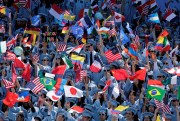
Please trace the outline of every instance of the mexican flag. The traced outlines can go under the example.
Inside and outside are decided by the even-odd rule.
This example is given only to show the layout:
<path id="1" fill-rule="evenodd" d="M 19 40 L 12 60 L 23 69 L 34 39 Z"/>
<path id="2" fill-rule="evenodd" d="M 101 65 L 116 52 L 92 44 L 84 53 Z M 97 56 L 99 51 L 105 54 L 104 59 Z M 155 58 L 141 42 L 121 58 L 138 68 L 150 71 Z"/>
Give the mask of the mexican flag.
<path id="1" fill-rule="evenodd" d="M 6 43 L 6 41 L 1 41 L 0 44 L 0 54 L 5 53 L 6 53 L 7 48 Z"/>
<path id="2" fill-rule="evenodd" d="M 66 69 L 73 68 L 73 65 L 71 61 L 64 55 L 62 57 L 63 60 L 66 65 Z"/>
<path id="3" fill-rule="evenodd" d="M 147 98 L 153 98 L 159 101 L 162 101 L 164 96 L 166 92 L 167 91 L 158 87 L 150 86 L 148 86 L 147 92 L 147 96 L 146 94 Z"/>

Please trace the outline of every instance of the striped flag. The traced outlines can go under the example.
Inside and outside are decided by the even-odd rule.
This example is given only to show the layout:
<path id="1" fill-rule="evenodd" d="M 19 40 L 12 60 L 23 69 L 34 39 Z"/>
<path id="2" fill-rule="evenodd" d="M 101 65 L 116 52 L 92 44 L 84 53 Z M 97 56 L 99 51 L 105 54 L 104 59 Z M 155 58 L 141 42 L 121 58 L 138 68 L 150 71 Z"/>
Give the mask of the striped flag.
<path id="1" fill-rule="evenodd" d="M 168 21 L 169 22 L 176 17 L 176 13 L 175 15 L 174 13 L 171 9 L 167 8 L 164 16 L 164 19 Z"/>
<path id="2" fill-rule="evenodd" d="M 137 9 L 141 15 L 147 15 L 149 11 L 150 5 L 148 0 L 147 2 L 137 8 Z"/>
<path id="3" fill-rule="evenodd" d="M 15 86 L 14 83 L 5 79 L 2 79 L 2 81 L 4 85 L 6 88 L 7 89 L 11 88 Z"/>
<path id="4" fill-rule="evenodd" d="M 154 100 L 157 107 L 158 108 L 162 108 L 163 112 L 166 113 L 171 113 L 169 105 L 165 105 L 163 102 L 159 102 L 159 101 L 155 99 L 156 100 Z"/>
<path id="5" fill-rule="evenodd" d="M 34 55 L 33 56 L 33 61 L 37 63 L 39 60 L 39 54 L 38 53 Z"/>
<path id="6" fill-rule="evenodd" d="M 102 66 L 101 66 L 100 62 L 99 62 L 95 60 L 90 67 L 90 70 L 93 72 L 97 73 L 101 70 Z"/>
<path id="7" fill-rule="evenodd" d="M 64 14 L 70 15 L 70 13 L 67 9 L 66 11 L 65 9 Z"/>
<path id="8" fill-rule="evenodd" d="M 116 60 L 121 59 L 121 56 L 116 46 L 113 50 L 107 50 L 109 51 L 105 52 L 105 55 L 109 63 L 111 63 Z"/>
<path id="9" fill-rule="evenodd" d="M 0 25 L 0 33 L 5 33 L 5 29 L 4 25 Z"/>
<path id="10" fill-rule="evenodd" d="M 87 76 L 87 70 L 81 70 L 80 73 L 80 80 L 84 79 L 83 78 L 83 77 Z"/>
<path id="11" fill-rule="evenodd" d="M 66 44 L 64 43 L 60 43 L 57 48 L 57 51 L 62 52 L 66 50 Z"/>
<path id="12" fill-rule="evenodd" d="M 116 34 L 116 30 L 113 26 L 113 29 L 109 30 L 109 32 L 108 32 L 110 36 L 115 36 Z"/>
<path id="13" fill-rule="evenodd" d="M 36 78 L 26 85 L 27 88 L 31 89 L 32 92 L 36 94 L 44 88 L 44 85 L 40 83 L 40 78 L 38 77 Z"/>

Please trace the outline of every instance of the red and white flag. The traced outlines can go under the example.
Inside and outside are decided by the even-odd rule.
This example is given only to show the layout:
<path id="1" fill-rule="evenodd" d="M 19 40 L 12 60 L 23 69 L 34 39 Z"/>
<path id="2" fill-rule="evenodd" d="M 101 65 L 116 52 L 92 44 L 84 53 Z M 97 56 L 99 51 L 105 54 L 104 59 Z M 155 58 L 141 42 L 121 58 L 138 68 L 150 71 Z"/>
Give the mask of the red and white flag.
<path id="1" fill-rule="evenodd" d="M 157 107 L 158 108 L 162 108 L 163 112 L 166 113 L 171 113 L 169 105 L 166 105 L 162 102 L 157 101 L 159 100 L 154 99 L 155 103 Z"/>
<path id="2" fill-rule="evenodd" d="M 111 63 L 116 60 L 121 59 L 121 56 L 119 52 L 113 53 L 112 50 L 108 50 L 109 51 L 105 52 L 105 55 L 109 63 Z"/>
<path id="3" fill-rule="evenodd" d="M 180 67 L 174 67 L 165 71 L 169 72 L 167 73 L 178 75 L 176 76 L 180 76 Z"/>
<path id="4" fill-rule="evenodd" d="M 87 70 L 81 70 L 80 73 L 80 80 L 84 79 L 83 78 L 83 77 L 87 76 Z"/>
<path id="5" fill-rule="evenodd" d="M 125 21 L 125 17 L 123 15 L 116 12 L 113 13 L 115 22 L 121 22 Z"/>
<path id="6" fill-rule="evenodd" d="M 147 15 L 149 11 L 150 5 L 150 4 L 149 0 L 147 2 L 137 8 L 137 9 L 141 15 Z"/>
<path id="7" fill-rule="evenodd" d="M 83 113 L 84 109 L 85 108 L 81 108 L 80 106 L 72 106 L 69 111 L 69 113 L 73 113 L 74 112 L 79 113 Z"/>
<path id="8" fill-rule="evenodd" d="M 64 85 L 65 97 L 75 97 L 79 98 L 83 97 L 83 91 L 73 86 L 70 86 Z"/>
<path id="9" fill-rule="evenodd" d="M 10 49 L 11 49 L 12 46 L 16 44 L 16 42 L 18 34 L 16 36 L 11 39 L 11 40 L 6 43 L 7 48 Z"/>
<path id="10" fill-rule="evenodd" d="M 111 36 L 115 36 L 116 34 L 116 30 L 113 26 L 113 29 L 109 30 L 109 35 Z"/>
<path id="11" fill-rule="evenodd" d="M 60 43 L 57 48 L 57 51 L 62 52 L 66 50 L 66 44 L 64 43 Z"/>
<path id="12" fill-rule="evenodd" d="M 5 33 L 5 29 L 4 25 L 0 25 L 0 33 Z"/>
<path id="13" fill-rule="evenodd" d="M 80 53 L 81 50 L 84 46 L 84 44 L 80 44 L 82 45 L 79 45 L 72 50 L 73 51 L 78 52 L 76 53 Z"/>
<path id="14" fill-rule="evenodd" d="M 90 70 L 95 73 L 98 73 L 101 69 L 102 68 L 101 64 L 97 61 L 95 60 L 90 67 Z"/>
<path id="15" fill-rule="evenodd" d="M 92 6 L 91 7 L 94 13 L 96 13 L 99 9 L 97 4 L 96 4 Z"/>
<path id="16" fill-rule="evenodd" d="M 61 16 L 61 15 L 64 11 L 57 5 L 55 4 L 54 3 L 49 11 L 49 13 L 57 19 L 60 20 Z"/>
<path id="17" fill-rule="evenodd" d="M 15 86 L 14 83 L 5 79 L 2 79 L 2 81 L 4 84 L 4 85 L 6 88 L 7 89 L 11 88 Z"/>
<path id="18" fill-rule="evenodd" d="M 111 80 L 108 80 L 104 83 L 106 84 L 102 90 L 103 91 L 99 92 L 97 93 L 101 93 L 99 94 L 103 93 L 108 89 L 112 82 Z"/>
<path id="19" fill-rule="evenodd" d="M 175 15 L 172 10 L 168 8 L 166 11 L 165 16 L 164 14 L 164 19 L 168 21 L 169 22 L 174 18 L 176 17 L 176 13 Z"/>
<path id="20" fill-rule="evenodd" d="M 38 77 L 33 80 L 31 81 L 36 85 L 32 90 L 32 91 L 35 95 L 36 94 L 44 88 L 44 85 L 40 83 L 40 78 Z"/>
<path id="21" fill-rule="evenodd" d="M 34 56 L 33 54 L 33 61 L 37 63 L 39 60 L 39 54 L 35 54 Z"/>
<path id="22" fill-rule="evenodd" d="M 6 57 L 5 55 L 4 60 L 10 60 L 14 61 L 16 57 L 17 56 L 13 53 L 8 51 L 6 53 Z"/>

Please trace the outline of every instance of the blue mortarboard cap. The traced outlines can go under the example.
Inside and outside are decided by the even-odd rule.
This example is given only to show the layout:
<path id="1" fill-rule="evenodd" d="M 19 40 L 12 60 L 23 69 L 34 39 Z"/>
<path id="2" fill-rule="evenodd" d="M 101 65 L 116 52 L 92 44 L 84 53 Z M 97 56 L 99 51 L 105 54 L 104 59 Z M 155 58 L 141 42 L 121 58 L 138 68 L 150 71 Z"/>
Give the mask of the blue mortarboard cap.
<path id="1" fill-rule="evenodd" d="M 173 119 L 173 115 L 169 113 L 165 113 L 165 118 L 167 119 L 171 119 L 172 120 Z"/>
<path id="2" fill-rule="evenodd" d="M 156 107 L 156 105 L 153 99 L 150 100 L 148 105 L 150 105 Z"/>
<path id="3" fill-rule="evenodd" d="M 87 42 L 87 44 L 90 44 L 95 45 L 97 43 L 93 40 L 95 39 L 88 39 Z"/>
<path id="4" fill-rule="evenodd" d="M 96 88 L 91 91 L 93 91 L 93 95 L 96 93 L 100 92 L 102 90 L 100 89 Z"/>
<path id="5" fill-rule="evenodd" d="M 90 117 L 91 118 L 92 117 L 92 113 L 90 111 L 86 110 L 84 110 L 82 114 L 82 116 Z"/>
<path id="6" fill-rule="evenodd" d="M 41 54 L 40 57 L 41 61 L 42 59 L 46 59 L 50 60 L 50 58 L 49 54 Z"/>
<path id="7" fill-rule="evenodd" d="M 112 62 L 110 65 L 110 67 L 118 67 L 118 64 L 116 62 Z"/>
<path id="8" fill-rule="evenodd" d="M 169 104 L 172 102 L 170 101 L 177 100 L 177 95 L 174 95 L 174 93 L 170 99 L 169 97 Z"/>
<path id="9" fill-rule="evenodd" d="M 57 115 L 64 115 L 62 116 L 67 117 L 67 114 L 65 110 L 61 109 L 60 108 L 57 112 Z"/>
<path id="10" fill-rule="evenodd" d="M 107 113 L 107 109 L 102 107 L 97 111 L 100 113 Z"/>
<path id="11" fill-rule="evenodd" d="M 71 102 L 75 104 L 76 102 L 76 98 L 66 98 L 66 102 Z"/>
<path id="12" fill-rule="evenodd" d="M 84 109 L 89 111 L 93 111 L 94 110 L 94 106 L 93 106 L 89 104 L 85 104 Z"/>
<path id="13" fill-rule="evenodd" d="M 0 87 L 0 100 L 4 99 L 6 95 L 6 88 L 4 87 Z"/>
<path id="14" fill-rule="evenodd" d="M 142 113 L 141 117 L 141 121 L 145 120 L 144 119 L 144 117 L 153 117 L 154 115 L 154 114 L 149 112 L 145 112 L 143 113 Z"/>
<path id="15" fill-rule="evenodd" d="M 44 16 L 48 16 L 47 15 L 46 13 L 40 13 L 42 12 L 38 13 L 38 15 Z"/>
<path id="16" fill-rule="evenodd" d="M 135 108 L 131 107 L 128 108 L 123 111 L 123 114 L 125 114 L 129 111 L 133 113 L 135 116 L 137 112 L 137 110 Z"/>
<path id="17" fill-rule="evenodd" d="M 111 100 L 110 102 L 113 106 L 117 107 L 119 104 L 120 103 L 115 100 Z"/>
<path id="18" fill-rule="evenodd" d="M 105 86 L 105 83 L 103 81 L 99 81 L 98 85 L 103 86 Z"/>

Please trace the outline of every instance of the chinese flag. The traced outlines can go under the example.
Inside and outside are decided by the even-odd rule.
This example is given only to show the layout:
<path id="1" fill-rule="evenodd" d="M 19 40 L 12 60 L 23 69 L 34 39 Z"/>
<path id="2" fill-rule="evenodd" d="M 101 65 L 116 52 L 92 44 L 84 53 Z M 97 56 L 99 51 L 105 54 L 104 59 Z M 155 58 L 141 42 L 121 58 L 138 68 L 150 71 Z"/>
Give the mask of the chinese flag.
<path id="1" fill-rule="evenodd" d="M 135 79 L 144 81 L 146 76 L 146 69 L 143 69 L 136 71 L 135 74 L 136 75 L 130 76 L 130 80 L 134 80 Z"/>
<path id="2" fill-rule="evenodd" d="M 11 92 L 7 92 L 6 96 L 3 100 L 3 103 L 9 107 L 13 107 L 17 101 L 18 97 L 18 94 Z"/>
<path id="3" fill-rule="evenodd" d="M 116 80 L 126 80 L 128 77 L 128 75 L 125 69 L 115 69 L 117 70 L 113 70 L 111 71 Z"/>

